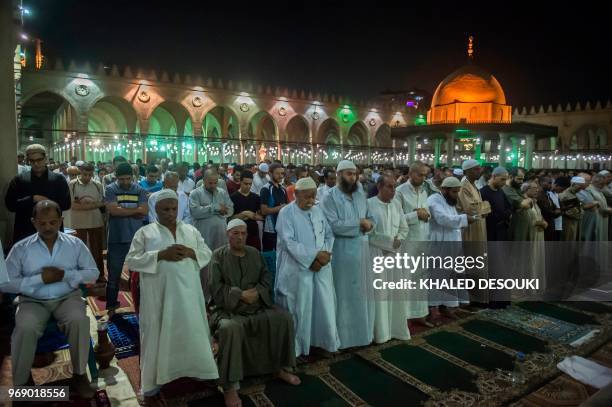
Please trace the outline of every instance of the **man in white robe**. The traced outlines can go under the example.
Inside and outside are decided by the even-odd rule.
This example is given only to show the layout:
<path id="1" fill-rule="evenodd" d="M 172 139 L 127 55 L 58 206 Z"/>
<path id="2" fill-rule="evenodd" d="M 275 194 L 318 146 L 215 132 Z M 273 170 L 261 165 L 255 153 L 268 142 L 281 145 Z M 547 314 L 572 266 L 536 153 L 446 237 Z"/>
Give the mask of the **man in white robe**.
<path id="1" fill-rule="evenodd" d="M 431 214 L 429 239 L 433 242 L 462 242 L 462 233 L 461 229 L 466 227 L 478 219 L 477 215 L 458 214 L 456 206 L 462 183 L 454 177 L 448 177 L 443 180 L 441 187 L 441 193 L 432 195 L 428 199 L 428 207 Z M 450 308 L 455 308 L 462 304 L 469 304 L 467 290 L 437 290 L 430 293 L 430 307 L 440 307 L 441 314 L 453 319 L 457 317 Z M 445 256 L 461 256 L 461 243 L 454 244 L 450 243 L 438 245 L 440 252 L 436 255 Z M 460 276 L 452 271 L 436 270 L 431 273 L 439 274 L 431 277 L 449 280 L 455 279 Z"/>
<path id="2" fill-rule="evenodd" d="M 395 194 L 395 182 L 392 176 L 383 175 L 378 178 L 377 184 L 378 195 L 368 199 L 368 210 L 372 217 L 376 226 L 369 236 L 370 254 L 373 263 L 375 257 L 382 256 L 394 256 L 400 249 L 408 234 L 408 227 L 399 202 L 393 199 Z M 383 343 L 391 339 L 410 340 L 410 335 L 408 328 L 408 323 L 410 303 L 401 292 L 402 298 L 397 298 L 396 293 L 383 292 L 380 299 L 378 295 L 375 302 L 374 339 L 375 343 Z M 380 275 L 383 281 L 399 281 L 402 277 L 398 270 L 387 270 L 384 275 Z"/>
<path id="3" fill-rule="evenodd" d="M 408 232 L 407 241 L 411 242 L 406 247 L 406 252 L 412 256 L 419 256 L 428 250 L 429 230 L 429 222 L 430 215 L 427 202 L 428 194 L 424 184 L 426 176 L 429 172 L 429 167 L 420 162 L 416 162 L 410 166 L 408 177 L 408 181 L 401 185 L 396 190 L 396 194 L 395 199 L 399 201 L 406 221 L 408 225 Z M 410 302 L 410 310 L 409 318 L 414 319 L 421 324 L 430 327 L 434 326 L 424 319 L 428 314 L 428 296 L 426 291 L 422 290 L 408 290 L 406 293 Z M 413 278 L 424 278 L 423 270 L 419 270 L 414 273 Z"/>
<path id="4" fill-rule="evenodd" d="M 369 275 L 371 268 L 367 235 L 373 229 L 374 225 L 367 211 L 367 193 L 357 181 L 357 168 L 351 161 L 343 160 L 336 166 L 339 180 L 338 185 L 331 189 L 320 204 L 323 211 L 331 227 L 335 238 L 332 254 L 332 266 L 337 302 L 337 325 L 342 349 L 359 346 L 369 345 L 373 340 L 374 306 L 367 294 Z"/>
<path id="5" fill-rule="evenodd" d="M 184 192 L 178 190 L 179 178 L 178 174 L 175 172 L 168 171 L 164 178 L 163 185 L 163 189 L 171 189 L 178 193 L 178 203 L 177 220 L 190 225 L 192 222 L 189 205 L 189 196 Z M 148 212 L 149 219 L 149 223 L 153 223 L 157 221 L 157 215 L 155 211 L 155 207 L 161 190 L 151 194 L 148 200 L 149 214 Z"/>
<path id="6" fill-rule="evenodd" d="M 144 397 L 154 397 L 159 391 L 161 386 L 181 377 L 189 377 L 206 380 L 217 379 L 219 375 L 213 354 L 204 298 L 200 282 L 200 269 L 207 265 L 211 258 L 211 251 L 195 228 L 177 220 L 178 197 L 175 191 L 165 189 L 159 194 L 156 209 L 158 222 L 144 226 L 136 232 L 126 259 L 130 270 L 140 273 L 140 353 L 141 389 Z"/>
<path id="7" fill-rule="evenodd" d="M 310 176 L 299 180 L 296 184 L 296 201 L 281 209 L 276 224 L 276 230 L 278 235 L 277 246 L 277 271 L 275 283 L 276 303 L 292 314 L 296 330 L 295 341 L 296 356 L 308 355 L 311 346 L 335 353 L 341 345 L 336 324 L 336 301 L 331 264 L 331 253 L 334 241 L 333 233 L 321 209 L 315 205 L 316 185 Z"/>
<path id="8" fill-rule="evenodd" d="M 226 191 L 218 186 L 218 175 L 215 170 L 207 170 L 204 175 L 204 182 L 202 186 L 195 189 L 189 196 L 189 203 L 193 224 L 200 232 L 206 243 L 213 251 L 218 248 L 227 244 L 227 240 L 226 229 L 227 223 L 226 219 L 233 215 L 233 203 Z"/>

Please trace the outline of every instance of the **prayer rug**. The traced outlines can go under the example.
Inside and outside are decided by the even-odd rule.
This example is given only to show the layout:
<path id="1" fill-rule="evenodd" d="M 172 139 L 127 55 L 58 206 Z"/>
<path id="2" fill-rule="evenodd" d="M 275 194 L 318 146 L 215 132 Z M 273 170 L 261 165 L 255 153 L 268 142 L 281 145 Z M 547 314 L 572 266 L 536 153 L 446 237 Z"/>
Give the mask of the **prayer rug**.
<path id="1" fill-rule="evenodd" d="M 108 324 L 108 335 L 116 349 L 116 358 L 121 359 L 139 354 L 139 345 L 140 345 L 138 317 L 132 313 L 125 313 L 123 314 L 115 314 L 110 320 Z"/>
<path id="2" fill-rule="evenodd" d="M 309 362 L 298 366 L 297 372 L 303 383 L 297 387 L 267 378 L 246 378 L 242 384 L 241 397 L 245 405 L 266 406 L 385 406 L 389 405 L 462 406 L 493 406 L 517 403 L 517 407 L 541 405 L 559 405 L 556 400 L 583 400 L 593 393 L 571 382 L 558 371 L 555 364 L 567 355 L 593 356 L 594 361 L 600 349 L 612 340 L 612 324 L 607 318 L 607 309 L 591 305 L 572 307 L 566 303 L 554 304 L 540 303 L 523 307 L 518 304 L 503 310 L 484 310 L 459 320 L 420 332 L 412 332 L 412 339 L 408 341 L 392 340 L 386 343 L 342 352 L 329 359 L 309 358 Z M 516 354 L 520 351 L 527 355 L 522 368 L 527 380 L 522 384 L 513 384 L 511 377 L 515 364 Z M 223 405 L 219 394 L 215 397 L 189 401 L 188 406 Z M 594 328 L 598 329 L 588 340 L 573 348 L 569 344 L 591 332 Z M 554 389 L 565 390 L 565 395 L 554 393 Z"/>
<path id="3" fill-rule="evenodd" d="M 124 269 L 121 276 L 120 289 L 118 296 L 118 300 L 120 305 L 116 312 L 119 313 L 134 312 L 134 302 L 130 292 L 129 281 L 129 272 L 125 269 Z M 98 317 L 106 314 L 106 300 L 91 296 L 87 297 L 87 301 L 94 315 Z"/>
<path id="4" fill-rule="evenodd" d="M 550 316 L 552 314 L 559 316 L 566 311 L 567 318 L 576 321 L 591 321 L 592 319 L 589 315 L 583 314 L 578 311 L 546 308 L 538 310 L 530 304 L 527 306 L 520 304 L 517 306 L 512 306 L 502 310 L 487 309 L 480 312 L 479 316 L 516 330 L 522 331 L 540 338 L 551 339 L 564 344 L 569 344 L 575 342 L 588 335 L 593 331 L 594 327 L 589 325 L 580 325 Z M 575 314 L 582 316 L 583 318 L 577 317 Z M 531 309 L 535 312 L 525 309 L 527 308 Z"/>

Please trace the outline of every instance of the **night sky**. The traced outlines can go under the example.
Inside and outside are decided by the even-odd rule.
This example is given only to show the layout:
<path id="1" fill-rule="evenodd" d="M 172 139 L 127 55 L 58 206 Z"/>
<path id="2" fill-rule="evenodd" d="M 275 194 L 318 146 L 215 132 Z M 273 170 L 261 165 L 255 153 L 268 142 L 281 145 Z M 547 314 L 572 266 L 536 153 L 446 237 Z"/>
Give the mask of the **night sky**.
<path id="1" fill-rule="evenodd" d="M 165 1 L 163 6 L 145 1 L 23 0 L 35 14 L 26 24 L 26 32 L 43 39 L 43 52 L 52 62 L 59 56 L 62 60 L 91 61 L 94 67 L 98 64 L 138 67 L 190 74 L 229 80 L 317 91 L 366 99 L 374 97 L 382 90 L 417 87 L 432 93 L 443 78 L 466 62 L 467 35 L 475 35 L 476 63 L 494 74 L 504 89 L 509 103 L 514 106 L 584 102 L 612 98 L 612 69 L 607 58 L 612 38 L 607 11 L 600 5 L 550 3 L 552 12 L 536 8 L 537 0 L 518 7 L 514 2 L 454 2 L 454 6 L 439 7 L 404 1 L 402 7 L 382 7 L 379 2 L 326 2 L 252 1 L 244 5 L 237 1 Z"/>

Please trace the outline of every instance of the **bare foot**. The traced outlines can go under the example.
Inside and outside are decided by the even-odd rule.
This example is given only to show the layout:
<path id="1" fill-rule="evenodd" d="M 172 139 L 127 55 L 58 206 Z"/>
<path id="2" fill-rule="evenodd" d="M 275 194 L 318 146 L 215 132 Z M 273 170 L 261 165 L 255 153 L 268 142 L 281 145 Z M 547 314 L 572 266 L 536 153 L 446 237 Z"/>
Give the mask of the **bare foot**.
<path id="1" fill-rule="evenodd" d="M 298 376 L 292 374 L 282 369 L 278 373 L 277 377 L 285 382 L 290 384 L 293 385 L 298 385 L 302 382 L 301 381 Z"/>
<path id="2" fill-rule="evenodd" d="M 456 320 L 457 319 L 459 319 L 454 310 L 447 308 L 443 308 L 441 309 L 440 310 L 440 314 L 448 318 Z"/>
<path id="3" fill-rule="evenodd" d="M 226 407 L 241 407 L 242 403 L 237 391 L 235 390 L 229 390 L 224 393 L 224 398 Z"/>
<path id="4" fill-rule="evenodd" d="M 413 320 L 415 321 L 415 322 L 421 325 L 431 328 L 435 327 L 435 324 L 429 321 L 428 319 L 424 318 L 418 318 Z"/>

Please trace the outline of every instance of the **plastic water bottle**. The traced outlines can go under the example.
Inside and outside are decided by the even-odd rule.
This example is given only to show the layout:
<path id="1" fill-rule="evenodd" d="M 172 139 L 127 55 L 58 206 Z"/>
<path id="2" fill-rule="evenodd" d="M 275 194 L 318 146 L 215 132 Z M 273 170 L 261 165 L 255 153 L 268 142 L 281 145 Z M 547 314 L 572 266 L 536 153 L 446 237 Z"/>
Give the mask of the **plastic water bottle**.
<path id="1" fill-rule="evenodd" d="M 515 360 L 515 365 L 511 377 L 512 385 L 517 386 L 525 383 L 526 379 L 524 369 L 525 354 L 522 352 L 517 352 Z"/>

